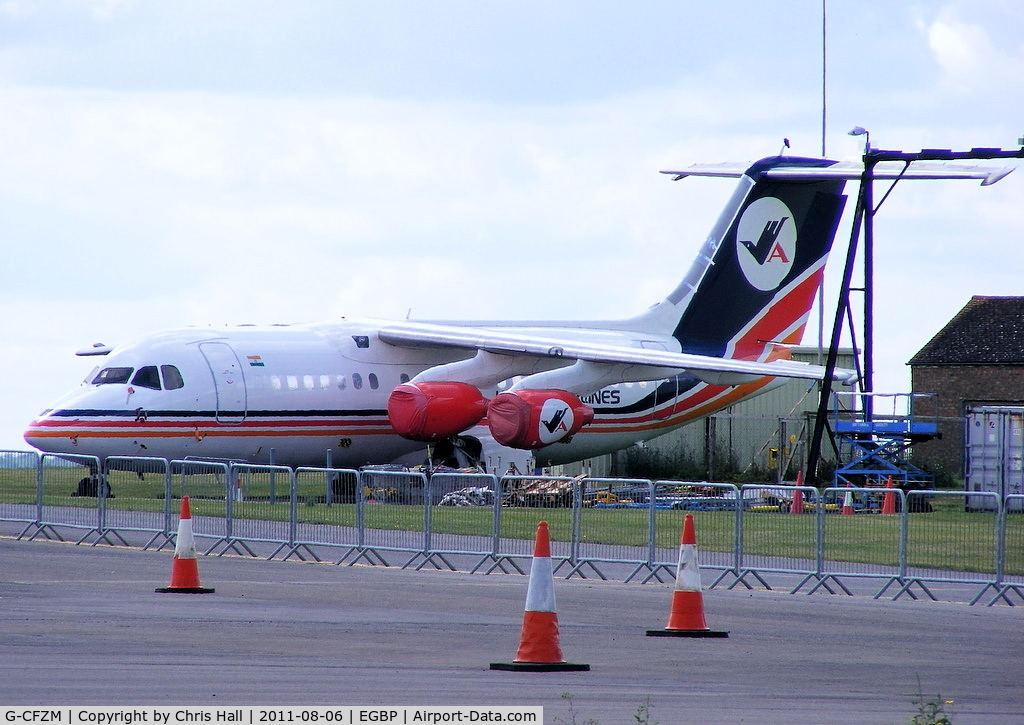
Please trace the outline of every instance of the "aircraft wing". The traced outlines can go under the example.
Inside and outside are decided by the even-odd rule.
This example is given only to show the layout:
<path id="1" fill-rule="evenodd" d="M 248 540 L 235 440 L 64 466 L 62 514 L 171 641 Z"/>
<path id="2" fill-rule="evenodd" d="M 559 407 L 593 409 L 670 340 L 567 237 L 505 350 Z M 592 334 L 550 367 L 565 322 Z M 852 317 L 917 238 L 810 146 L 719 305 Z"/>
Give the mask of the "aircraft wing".
<path id="1" fill-rule="evenodd" d="M 379 330 L 378 337 L 385 343 L 406 347 L 445 347 L 484 351 L 504 355 L 522 355 L 541 358 L 559 358 L 601 364 L 634 365 L 693 372 L 698 378 L 702 373 L 719 373 L 759 377 L 768 376 L 820 380 L 825 377 L 826 367 L 789 360 L 758 362 L 624 346 L 521 334 L 498 329 L 429 323 L 404 322 L 387 325 Z M 854 371 L 837 369 L 832 378 L 845 384 L 852 384 L 857 379 Z"/>

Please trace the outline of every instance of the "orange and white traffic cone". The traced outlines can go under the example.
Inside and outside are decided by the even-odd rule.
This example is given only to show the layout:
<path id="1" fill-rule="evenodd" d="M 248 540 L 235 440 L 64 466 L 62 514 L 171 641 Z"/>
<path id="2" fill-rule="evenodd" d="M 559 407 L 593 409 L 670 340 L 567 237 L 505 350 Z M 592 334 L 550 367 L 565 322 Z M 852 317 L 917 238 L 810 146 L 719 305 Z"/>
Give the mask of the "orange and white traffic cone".
<path id="1" fill-rule="evenodd" d="M 803 491 L 798 488 L 794 491 L 793 500 L 789 512 L 791 514 L 804 514 L 804 504 Z M 803 486 L 803 471 L 797 471 L 795 486 L 798 487 Z"/>
<path id="2" fill-rule="evenodd" d="M 853 495 L 852 490 L 847 490 L 845 494 L 844 501 L 841 511 L 841 515 L 854 515 L 855 511 L 854 512 Z"/>
<path id="3" fill-rule="evenodd" d="M 895 492 L 893 479 L 890 475 L 887 479 L 886 493 L 884 493 L 882 510 L 881 511 L 882 514 L 896 514 Z"/>
<path id="4" fill-rule="evenodd" d="M 558 622 L 555 601 L 548 526 L 547 522 L 541 521 L 538 526 L 533 557 L 531 564 L 527 596 L 520 643 L 515 659 L 509 663 L 490 663 L 491 670 L 527 671 L 589 671 L 589 664 L 567 663 L 562 656 L 559 640 Z"/>
<path id="5" fill-rule="evenodd" d="M 687 513 L 684 520 L 678 561 L 677 574 L 668 624 L 665 629 L 646 631 L 647 636 L 723 638 L 728 637 L 728 631 L 714 631 L 709 629 L 704 616 L 702 590 L 696 544 L 695 530 L 692 514 Z"/>
<path id="6" fill-rule="evenodd" d="M 195 541 L 192 524 L 189 497 L 185 495 L 182 499 L 178 530 L 172 567 L 171 581 L 168 587 L 155 589 L 159 593 L 189 593 L 202 594 L 215 592 L 214 588 L 205 588 L 200 585 Z"/>

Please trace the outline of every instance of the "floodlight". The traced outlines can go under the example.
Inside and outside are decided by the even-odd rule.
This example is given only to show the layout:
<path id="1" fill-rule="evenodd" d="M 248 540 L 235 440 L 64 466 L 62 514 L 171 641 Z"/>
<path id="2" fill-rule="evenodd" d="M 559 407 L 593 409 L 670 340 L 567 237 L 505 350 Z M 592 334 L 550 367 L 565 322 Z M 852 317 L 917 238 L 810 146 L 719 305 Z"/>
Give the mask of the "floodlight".
<path id="1" fill-rule="evenodd" d="M 869 131 L 864 128 L 860 126 L 856 126 L 848 132 L 848 135 L 857 136 L 864 135 L 866 140 L 865 141 L 865 153 L 870 150 L 870 135 Z"/>

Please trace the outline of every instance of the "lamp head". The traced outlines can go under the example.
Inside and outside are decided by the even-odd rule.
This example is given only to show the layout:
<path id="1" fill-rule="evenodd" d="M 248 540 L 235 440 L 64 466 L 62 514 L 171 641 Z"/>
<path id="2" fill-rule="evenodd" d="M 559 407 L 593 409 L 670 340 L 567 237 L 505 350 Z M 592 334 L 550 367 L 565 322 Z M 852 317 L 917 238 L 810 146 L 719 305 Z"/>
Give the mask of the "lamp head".
<path id="1" fill-rule="evenodd" d="M 856 126 L 848 132 L 848 135 L 855 136 L 865 136 L 865 153 L 870 150 L 870 134 L 868 130 L 860 126 Z"/>

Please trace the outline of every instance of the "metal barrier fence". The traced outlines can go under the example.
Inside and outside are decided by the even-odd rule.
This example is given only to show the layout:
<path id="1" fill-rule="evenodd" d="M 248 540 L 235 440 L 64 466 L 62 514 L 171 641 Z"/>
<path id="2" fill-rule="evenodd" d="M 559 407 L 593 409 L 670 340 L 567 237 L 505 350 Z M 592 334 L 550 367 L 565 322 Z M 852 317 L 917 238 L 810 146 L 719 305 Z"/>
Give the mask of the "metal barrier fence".
<path id="1" fill-rule="evenodd" d="M 619 479 L 489 475 L 472 473 L 306 468 L 147 458 L 109 458 L 101 465 L 97 458 L 0 451 L 0 522 L 14 523 L 20 537 L 161 549 L 174 546 L 180 497 L 190 496 L 194 532 L 206 555 L 232 554 L 335 562 L 482 572 L 526 573 L 538 521 L 548 521 L 555 570 L 560 576 L 663 582 L 674 578 L 683 519 L 688 512 L 694 515 L 706 586 L 788 588 L 792 593 L 824 591 L 849 595 L 869 584 L 874 597 L 938 599 L 936 589 L 967 588 L 971 602 L 1017 604 L 1024 596 L 1024 496 L 988 493 L 841 487 L 823 489 L 769 484 L 743 485 Z"/>

